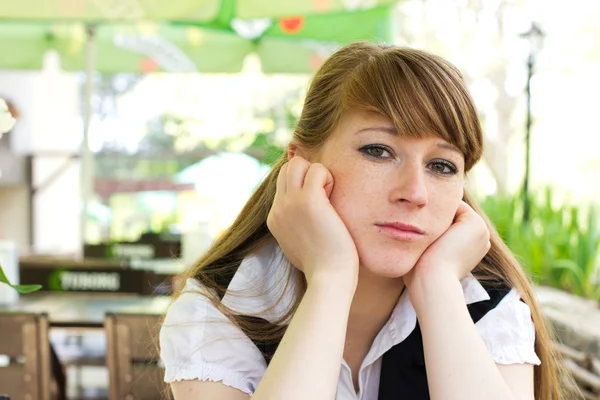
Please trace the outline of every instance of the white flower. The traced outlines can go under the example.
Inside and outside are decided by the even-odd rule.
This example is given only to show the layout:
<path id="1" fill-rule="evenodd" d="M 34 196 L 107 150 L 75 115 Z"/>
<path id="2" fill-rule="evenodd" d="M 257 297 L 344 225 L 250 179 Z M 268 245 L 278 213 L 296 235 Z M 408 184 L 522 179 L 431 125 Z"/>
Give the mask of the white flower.
<path id="1" fill-rule="evenodd" d="M 8 132 L 13 128 L 16 121 L 12 116 L 5 101 L 0 98 L 0 139 L 2 134 Z"/>

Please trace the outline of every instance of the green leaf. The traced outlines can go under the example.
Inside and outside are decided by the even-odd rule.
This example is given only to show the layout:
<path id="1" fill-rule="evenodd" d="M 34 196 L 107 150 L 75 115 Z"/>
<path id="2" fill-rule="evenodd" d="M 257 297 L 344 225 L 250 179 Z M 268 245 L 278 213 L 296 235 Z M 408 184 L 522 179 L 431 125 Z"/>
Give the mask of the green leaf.
<path id="1" fill-rule="evenodd" d="M 572 260 L 556 260 L 553 265 L 553 269 L 564 273 L 556 280 L 563 284 L 569 286 L 570 289 L 578 293 L 582 292 L 583 285 L 585 284 L 586 277 L 583 273 L 581 266 L 577 263 Z"/>
<path id="2" fill-rule="evenodd" d="M 8 280 L 1 266 L 0 267 L 0 282 L 6 284 L 16 290 L 20 293 L 22 294 L 26 294 L 34 292 L 42 288 L 42 286 L 40 285 L 12 285 Z"/>
<path id="3" fill-rule="evenodd" d="M 575 294 L 592 298 L 600 297 L 600 286 L 597 282 L 597 270 L 600 266 L 600 219 L 596 210 L 593 206 L 571 204 L 565 199 L 559 204 L 554 201 L 555 197 L 551 188 L 547 188 L 542 192 L 531 196 L 531 211 L 529 224 L 522 224 L 523 199 L 521 193 L 504 196 L 491 196 L 484 199 L 480 204 L 510 249 L 517 257 L 526 272 L 535 282 L 548 285 L 573 292 Z"/>

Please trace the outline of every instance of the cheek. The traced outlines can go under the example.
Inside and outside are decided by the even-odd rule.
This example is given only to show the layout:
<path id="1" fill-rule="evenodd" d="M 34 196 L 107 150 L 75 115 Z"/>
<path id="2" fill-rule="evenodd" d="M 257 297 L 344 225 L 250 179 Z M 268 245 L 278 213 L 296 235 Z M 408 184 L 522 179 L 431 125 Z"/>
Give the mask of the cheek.
<path id="1" fill-rule="evenodd" d="M 334 179 L 334 187 L 331 197 L 331 201 L 334 207 L 347 207 L 353 204 L 368 204 L 381 198 L 385 187 L 385 183 L 382 177 L 381 171 L 364 162 L 358 154 L 349 151 L 344 153 L 339 153 L 335 156 L 323 161 L 323 164 L 328 168 Z"/>
<path id="2" fill-rule="evenodd" d="M 330 202 L 336 211 L 344 221 L 347 224 L 353 220 L 357 215 L 362 207 L 360 207 L 361 201 L 361 197 L 360 193 L 362 189 L 359 186 L 355 185 L 351 176 L 349 176 L 348 172 L 340 173 L 330 169 L 334 178 L 334 186 L 330 198 Z"/>
<path id="3" fill-rule="evenodd" d="M 452 224 L 463 195 L 462 186 L 458 189 L 453 187 L 447 188 L 441 193 L 435 194 L 430 204 L 431 208 L 432 225 L 431 230 L 432 234 L 436 239 L 444 233 Z"/>
<path id="4" fill-rule="evenodd" d="M 330 170 L 334 178 L 334 187 L 330 199 L 332 205 L 347 226 L 351 229 L 353 225 L 359 224 L 363 220 L 368 217 L 370 212 L 375 204 L 381 203 L 383 189 L 377 185 L 382 185 L 381 179 L 377 179 L 377 176 L 372 176 L 366 171 L 356 168 L 332 168 Z"/>

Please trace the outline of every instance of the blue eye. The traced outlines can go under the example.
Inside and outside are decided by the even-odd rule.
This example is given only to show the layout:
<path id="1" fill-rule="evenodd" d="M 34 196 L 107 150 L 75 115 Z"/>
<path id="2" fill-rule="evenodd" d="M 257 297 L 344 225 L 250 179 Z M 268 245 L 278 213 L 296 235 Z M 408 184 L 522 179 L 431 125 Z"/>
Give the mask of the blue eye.
<path id="1" fill-rule="evenodd" d="M 452 163 L 446 160 L 438 159 L 440 160 L 434 160 L 429 163 L 429 167 L 431 171 L 437 174 L 444 175 L 454 175 L 458 172 L 458 168 Z"/>
<path id="2" fill-rule="evenodd" d="M 387 159 L 392 158 L 392 151 L 389 147 L 381 145 L 373 144 L 371 145 L 367 145 L 359 149 L 360 152 L 372 158 L 379 159 Z"/>

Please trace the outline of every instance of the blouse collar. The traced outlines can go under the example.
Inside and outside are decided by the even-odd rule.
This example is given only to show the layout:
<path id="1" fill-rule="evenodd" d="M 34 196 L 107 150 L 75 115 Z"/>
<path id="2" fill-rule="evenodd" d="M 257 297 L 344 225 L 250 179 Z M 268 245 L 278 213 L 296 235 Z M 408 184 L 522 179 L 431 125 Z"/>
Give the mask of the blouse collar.
<path id="1" fill-rule="evenodd" d="M 293 305 L 296 295 L 295 280 L 293 276 L 301 273 L 289 263 L 277 243 L 274 241 L 252 255 L 244 259 L 232 280 L 222 301 L 227 306 L 238 313 L 263 318 L 271 322 L 281 318 Z M 403 341 L 415 328 L 417 319 L 415 311 L 411 303 L 407 291 L 404 291 L 394 309 L 390 318 L 375 341 L 389 342 L 390 347 Z M 470 274 L 461 280 L 466 305 L 490 299 L 489 295 L 480 283 Z"/>

